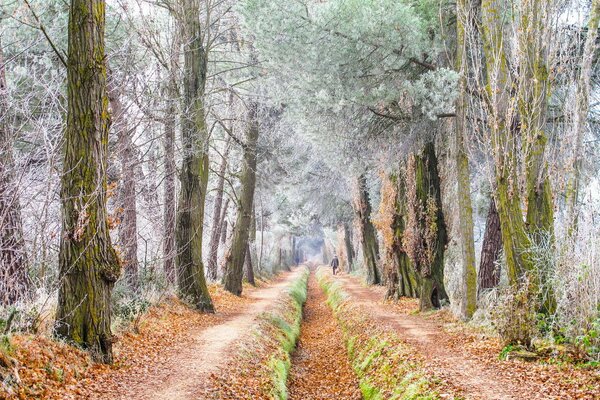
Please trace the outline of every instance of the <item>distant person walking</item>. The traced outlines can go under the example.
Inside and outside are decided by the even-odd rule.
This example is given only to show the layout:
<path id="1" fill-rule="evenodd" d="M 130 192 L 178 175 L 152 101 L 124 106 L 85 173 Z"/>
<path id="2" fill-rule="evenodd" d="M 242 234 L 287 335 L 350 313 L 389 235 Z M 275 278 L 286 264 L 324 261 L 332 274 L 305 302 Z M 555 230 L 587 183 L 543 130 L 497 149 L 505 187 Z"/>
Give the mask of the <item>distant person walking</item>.
<path id="1" fill-rule="evenodd" d="M 336 275 L 336 272 L 339 266 L 339 261 L 337 255 L 334 255 L 333 259 L 332 260 L 330 265 L 332 266 L 333 270 L 333 275 Z"/>

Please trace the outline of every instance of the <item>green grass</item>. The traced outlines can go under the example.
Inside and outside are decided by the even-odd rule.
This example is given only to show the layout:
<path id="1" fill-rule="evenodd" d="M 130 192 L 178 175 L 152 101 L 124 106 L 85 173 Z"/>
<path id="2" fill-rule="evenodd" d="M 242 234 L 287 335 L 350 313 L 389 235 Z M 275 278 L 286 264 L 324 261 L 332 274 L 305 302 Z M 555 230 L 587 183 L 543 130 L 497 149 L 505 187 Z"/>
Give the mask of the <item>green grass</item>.
<path id="1" fill-rule="evenodd" d="M 271 358 L 268 364 L 269 372 L 272 384 L 272 398 L 280 400 L 285 400 L 288 398 L 287 387 L 287 380 L 291 363 L 290 358 L 290 354 L 294 349 L 300 333 L 300 327 L 302 319 L 302 307 L 307 297 L 307 285 L 309 273 L 308 269 L 305 269 L 298 278 L 291 283 L 286 292 L 289 297 L 289 307 L 277 309 L 273 312 L 265 315 L 265 319 L 276 329 L 277 335 L 277 339 L 280 345 L 280 352 L 276 352 Z"/>

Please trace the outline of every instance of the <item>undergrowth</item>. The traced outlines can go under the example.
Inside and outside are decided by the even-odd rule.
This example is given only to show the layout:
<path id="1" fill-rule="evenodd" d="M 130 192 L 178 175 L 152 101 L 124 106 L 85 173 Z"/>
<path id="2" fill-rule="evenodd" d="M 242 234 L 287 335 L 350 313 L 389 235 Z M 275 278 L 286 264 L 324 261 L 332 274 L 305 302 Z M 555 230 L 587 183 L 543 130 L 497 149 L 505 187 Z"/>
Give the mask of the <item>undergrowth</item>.
<path id="1" fill-rule="evenodd" d="M 439 382 L 425 372 L 418 358 L 410 348 L 402 342 L 397 335 L 393 332 L 382 329 L 369 319 L 366 312 L 358 307 L 351 305 L 340 285 L 329 277 L 322 268 L 317 271 L 317 280 L 327 296 L 327 301 L 342 329 L 350 361 L 359 379 L 359 384 L 364 400 L 377 400 L 388 399 L 393 400 L 440 399 L 437 388 Z"/>

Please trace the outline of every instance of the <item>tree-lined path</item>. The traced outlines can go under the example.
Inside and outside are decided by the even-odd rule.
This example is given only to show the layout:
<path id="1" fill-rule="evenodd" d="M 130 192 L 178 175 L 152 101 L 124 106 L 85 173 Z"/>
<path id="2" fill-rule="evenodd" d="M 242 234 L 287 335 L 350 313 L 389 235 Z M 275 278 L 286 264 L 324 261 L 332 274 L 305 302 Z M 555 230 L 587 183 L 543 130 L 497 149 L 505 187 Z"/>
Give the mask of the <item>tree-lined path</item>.
<path id="1" fill-rule="evenodd" d="M 108 399 L 131 400 L 394 399 L 600 399 L 600 175 L 600 0 L 0 0 L 0 400 Z M 342 276 L 327 275 L 328 265 L 339 267 Z"/>

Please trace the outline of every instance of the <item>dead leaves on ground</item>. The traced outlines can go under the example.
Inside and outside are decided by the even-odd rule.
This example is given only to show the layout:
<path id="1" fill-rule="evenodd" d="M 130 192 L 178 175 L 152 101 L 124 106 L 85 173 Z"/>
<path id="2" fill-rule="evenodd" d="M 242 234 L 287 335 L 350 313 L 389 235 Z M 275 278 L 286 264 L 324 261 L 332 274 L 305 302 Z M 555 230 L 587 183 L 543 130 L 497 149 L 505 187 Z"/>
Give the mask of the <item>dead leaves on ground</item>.
<path id="1" fill-rule="evenodd" d="M 247 296 L 237 297 L 227 292 L 217 285 L 211 285 L 209 289 L 214 303 L 217 310 L 217 314 L 204 314 L 196 312 L 174 297 L 170 297 L 159 304 L 150 308 L 142 318 L 137 332 L 129 329 L 115 333 L 116 341 L 114 346 L 115 362 L 113 366 L 92 363 L 87 353 L 75 347 L 50 339 L 48 332 L 44 335 L 16 335 L 11 338 L 11 358 L 16 364 L 16 372 L 18 382 L 13 382 L 0 388 L 0 399 L 57 399 L 108 398 L 121 392 L 128 383 L 141 377 L 154 365 L 159 365 L 170 350 L 183 345 L 199 330 L 218 323 L 238 312 L 250 302 Z M 144 379 L 153 379 L 150 375 Z"/>

